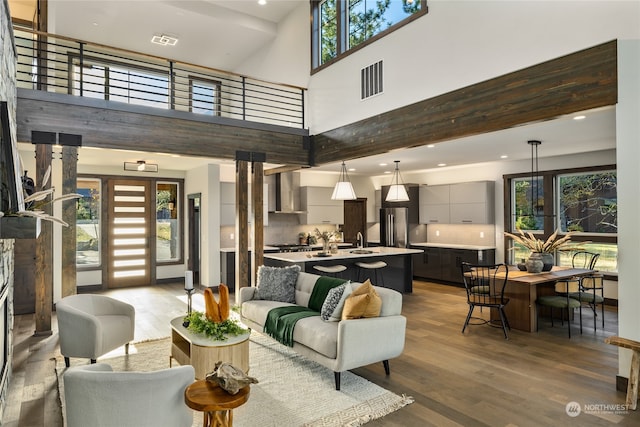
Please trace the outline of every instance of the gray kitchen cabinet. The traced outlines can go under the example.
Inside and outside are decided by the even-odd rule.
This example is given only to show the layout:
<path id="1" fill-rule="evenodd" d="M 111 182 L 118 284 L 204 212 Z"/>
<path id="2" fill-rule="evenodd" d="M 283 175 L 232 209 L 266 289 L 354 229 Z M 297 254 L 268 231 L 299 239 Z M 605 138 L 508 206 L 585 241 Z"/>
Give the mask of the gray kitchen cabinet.
<path id="1" fill-rule="evenodd" d="M 415 277 L 455 284 L 463 284 L 461 273 L 461 266 L 464 261 L 473 264 L 493 264 L 495 261 L 495 249 L 464 249 L 437 247 L 411 246 L 415 249 L 422 249 L 423 253 L 413 255 L 413 273 Z"/>
<path id="2" fill-rule="evenodd" d="M 479 181 L 462 183 L 427 186 L 420 186 L 420 223 L 425 224 L 490 224 L 494 222 L 494 181 Z"/>
<path id="3" fill-rule="evenodd" d="M 452 224 L 490 224 L 494 222 L 494 181 L 480 181 L 474 182 L 450 184 L 450 219 Z"/>
<path id="4" fill-rule="evenodd" d="M 222 226 L 235 225 L 235 200 L 236 184 L 232 182 L 220 182 L 220 225 Z M 266 227 L 268 224 L 268 185 L 264 183 L 263 196 L 263 222 Z M 252 222 L 252 201 L 250 196 L 249 199 L 249 222 Z M 249 187 L 249 194 L 251 194 L 251 187 Z"/>
<path id="5" fill-rule="evenodd" d="M 300 188 L 301 204 L 301 209 L 306 212 L 300 215 L 300 224 L 344 224 L 344 212 L 342 200 L 332 200 L 331 196 L 333 192 L 333 187 L 323 187 L 305 186 Z"/>

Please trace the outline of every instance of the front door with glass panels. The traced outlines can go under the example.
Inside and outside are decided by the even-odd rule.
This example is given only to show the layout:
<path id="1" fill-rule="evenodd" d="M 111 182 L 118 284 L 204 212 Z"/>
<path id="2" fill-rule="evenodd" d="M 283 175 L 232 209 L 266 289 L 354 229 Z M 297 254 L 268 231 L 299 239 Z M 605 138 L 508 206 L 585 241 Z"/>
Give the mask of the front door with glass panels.
<path id="1" fill-rule="evenodd" d="M 147 181 L 128 179 L 114 179 L 109 181 L 109 195 L 108 254 L 108 288 L 114 288 L 146 285 L 150 284 L 151 268 L 151 260 L 150 245 L 152 217 L 151 213 L 155 211 L 151 198 L 151 183 Z"/>

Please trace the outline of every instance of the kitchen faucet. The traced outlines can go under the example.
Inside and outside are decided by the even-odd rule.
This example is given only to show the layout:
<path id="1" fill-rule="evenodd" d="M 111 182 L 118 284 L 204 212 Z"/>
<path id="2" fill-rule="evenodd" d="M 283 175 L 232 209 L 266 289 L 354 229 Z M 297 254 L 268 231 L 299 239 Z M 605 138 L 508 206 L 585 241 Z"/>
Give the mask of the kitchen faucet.
<path id="1" fill-rule="evenodd" d="M 362 249 L 363 247 L 363 236 L 361 232 L 358 232 L 356 237 L 358 246 L 357 245 L 358 249 Z"/>

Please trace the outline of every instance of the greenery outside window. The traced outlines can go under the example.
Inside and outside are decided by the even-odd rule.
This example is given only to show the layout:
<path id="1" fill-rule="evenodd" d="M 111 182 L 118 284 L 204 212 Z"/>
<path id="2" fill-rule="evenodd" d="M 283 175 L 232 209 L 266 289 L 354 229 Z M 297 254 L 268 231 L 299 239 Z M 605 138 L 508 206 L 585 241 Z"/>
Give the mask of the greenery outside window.
<path id="1" fill-rule="evenodd" d="M 176 182 L 157 182 L 156 187 L 156 258 L 157 262 L 172 262 L 181 259 L 180 226 L 179 184 Z"/>
<path id="2" fill-rule="evenodd" d="M 601 254 L 595 268 L 606 273 L 617 273 L 617 176 L 614 165 L 589 168 L 539 172 L 539 178 L 533 179 L 525 174 L 505 176 L 505 187 L 510 189 L 510 200 L 504 206 L 509 206 L 508 221 L 504 229 L 514 231 L 520 229 L 534 233 L 543 241 L 557 229 L 560 234 L 572 231 L 580 232 L 571 239 L 582 250 L 586 250 Z M 513 243 L 511 239 L 505 238 L 506 262 L 513 264 L 529 257 L 529 251 L 525 248 Z M 557 252 L 555 258 L 556 266 L 571 266 L 573 252 Z"/>
<path id="3" fill-rule="evenodd" d="M 77 192 L 84 197 L 77 199 L 76 224 L 76 266 L 89 267 L 101 266 L 101 255 L 100 251 L 101 243 L 101 237 L 100 233 L 101 227 L 101 180 L 93 178 L 79 178 L 77 181 Z"/>
<path id="4" fill-rule="evenodd" d="M 393 31 L 416 17 L 426 14 L 428 10 L 426 0 L 314 0 L 312 4 L 312 70 L 339 58 L 353 49 L 368 44 L 378 38 Z"/>

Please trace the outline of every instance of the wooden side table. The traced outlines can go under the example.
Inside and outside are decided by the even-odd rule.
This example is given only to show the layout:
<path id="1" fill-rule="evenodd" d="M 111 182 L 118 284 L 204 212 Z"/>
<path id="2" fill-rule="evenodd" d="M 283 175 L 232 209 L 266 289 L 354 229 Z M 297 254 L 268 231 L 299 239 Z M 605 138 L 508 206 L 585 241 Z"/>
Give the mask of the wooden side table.
<path id="1" fill-rule="evenodd" d="M 640 342 L 616 336 L 610 336 L 605 339 L 605 343 L 632 350 L 632 357 L 626 397 L 626 404 L 629 409 L 636 411 L 638 399 L 638 392 L 640 368 Z"/>
<path id="2" fill-rule="evenodd" d="M 204 412 L 203 427 L 232 427 L 233 423 L 233 410 L 248 401 L 250 391 L 250 385 L 240 389 L 236 395 L 230 394 L 216 384 L 203 380 L 198 380 L 185 389 L 185 403 L 190 409 Z"/>
<path id="3" fill-rule="evenodd" d="M 200 334 L 193 333 L 182 325 L 183 317 L 178 317 L 171 320 L 171 354 L 168 359 L 170 367 L 174 358 L 180 365 L 193 365 L 196 379 L 204 379 L 208 373 L 214 371 L 216 362 L 221 361 L 227 362 L 247 373 L 249 369 L 249 341 L 250 333 L 237 336 L 230 336 L 224 341 L 217 341 Z"/>

